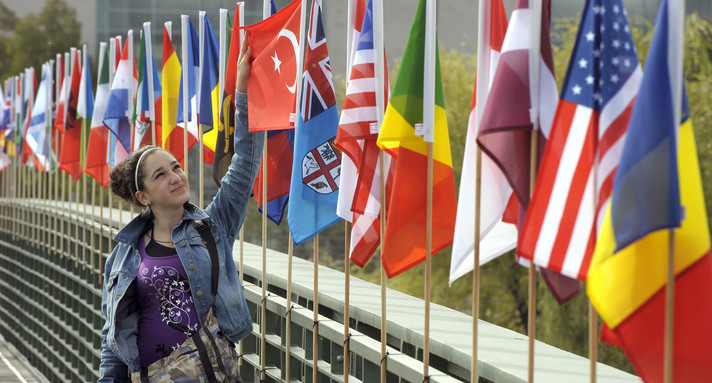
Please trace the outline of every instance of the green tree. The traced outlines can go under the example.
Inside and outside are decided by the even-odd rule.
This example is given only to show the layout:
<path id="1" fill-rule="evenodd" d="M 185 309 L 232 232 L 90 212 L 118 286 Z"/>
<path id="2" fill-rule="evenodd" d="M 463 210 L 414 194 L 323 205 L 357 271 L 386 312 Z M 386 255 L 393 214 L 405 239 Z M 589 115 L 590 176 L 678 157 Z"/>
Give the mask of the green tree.
<path id="1" fill-rule="evenodd" d="M 17 22 L 14 28 L 14 32 L 7 42 L 4 56 L 8 57 L 9 61 L 8 70 L 5 76 L 19 73 L 29 66 L 40 68 L 43 62 L 54 58 L 57 53 L 64 53 L 72 47 L 79 47 L 81 26 L 77 19 L 76 10 L 68 6 L 65 0 L 48 0 L 39 15 L 29 14 Z"/>
<path id="2" fill-rule="evenodd" d="M 17 22 L 17 18 L 14 12 L 1 1 L 0 2 L 0 79 L 3 79 L 9 76 L 12 72 L 9 71 L 10 57 L 6 54 L 7 50 L 8 37 L 6 36 L 9 32 L 13 31 Z"/>

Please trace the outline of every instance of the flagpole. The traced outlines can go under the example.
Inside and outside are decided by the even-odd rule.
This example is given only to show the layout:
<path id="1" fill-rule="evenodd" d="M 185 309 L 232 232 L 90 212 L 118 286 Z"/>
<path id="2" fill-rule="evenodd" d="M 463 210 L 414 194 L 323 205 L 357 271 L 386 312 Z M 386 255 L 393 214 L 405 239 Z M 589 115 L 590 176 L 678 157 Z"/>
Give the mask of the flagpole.
<path id="1" fill-rule="evenodd" d="M 350 225 L 348 221 L 344 219 L 344 229 L 345 233 L 344 238 L 344 274 L 345 278 L 344 283 L 344 327 L 343 358 L 343 382 L 348 383 L 349 377 L 349 353 L 350 321 L 350 260 L 349 256 L 350 248 Z M 347 56 L 346 63 L 346 73 L 348 77 L 349 75 L 352 63 L 351 58 L 353 34 L 353 29 L 355 17 L 355 12 L 356 0 L 347 0 L 347 23 L 346 28 L 347 32 L 346 47 Z"/>
<path id="2" fill-rule="evenodd" d="M 204 62 L 204 34 L 206 11 L 199 11 L 199 62 L 201 75 L 196 79 L 197 85 L 196 94 L 197 92 L 197 101 L 198 115 L 200 110 L 202 87 L 202 74 Z M 199 206 L 202 210 L 204 206 L 204 149 L 203 145 L 204 141 L 203 134 L 203 127 L 198 118 L 199 158 Z"/>
<path id="3" fill-rule="evenodd" d="M 437 16 L 437 0 L 426 0 L 426 17 L 425 30 L 423 96 L 423 141 L 427 143 L 427 184 L 426 215 L 426 241 L 424 297 L 425 302 L 424 319 L 423 374 L 424 381 L 429 381 L 429 354 L 431 286 L 432 227 L 433 177 L 433 158 L 435 87 L 436 28 Z"/>
<path id="4" fill-rule="evenodd" d="M 262 253 L 262 287 L 261 292 L 262 300 L 260 322 L 260 381 L 265 381 L 265 371 L 266 357 L 265 353 L 266 343 L 266 306 L 266 262 L 267 240 L 267 172 L 266 160 L 268 157 L 268 131 L 263 131 L 264 139 L 262 162 Z M 263 20 L 271 16 L 271 5 L 270 0 L 263 0 Z M 287 319 L 287 327 L 290 327 L 290 321 Z M 287 353 L 287 358 L 289 357 L 289 353 Z M 301 7 L 304 8 L 303 2 Z M 289 269 L 288 273 L 292 272 Z"/>
<path id="5" fill-rule="evenodd" d="M 52 69 L 54 64 L 53 60 L 49 60 L 47 70 L 48 76 L 48 80 L 46 88 L 47 106 L 45 113 L 46 113 L 46 126 L 45 131 L 46 137 L 45 141 L 46 167 L 42 180 L 43 184 L 42 186 L 45 211 L 42 220 L 42 226 L 48 229 L 50 229 L 49 225 L 50 193 L 49 191 L 50 183 L 51 151 L 52 107 L 52 100 L 53 90 L 52 86 L 53 80 L 52 75 L 53 77 Z M 44 231 L 43 240 L 45 251 L 49 254 L 51 250 L 50 245 L 50 230 Z"/>
<path id="6" fill-rule="evenodd" d="M 152 143 L 155 147 L 157 143 L 156 130 L 156 122 L 155 99 L 153 69 L 155 65 L 153 57 L 151 27 L 151 22 L 144 22 L 143 27 L 143 31 L 146 51 L 144 54 L 146 58 L 147 64 L 145 69 L 147 74 L 149 106 L 151 127 Z M 150 63 L 149 60 L 149 52 L 150 54 Z"/>
<path id="7" fill-rule="evenodd" d="M 83 260 L 82 269 L 86 269 L 87 264 L 86 257 L 87 246 L 88 242 L 86 238 L 87 234 L 87 186 L 85 173 L 86 171 L 86 150 L 85 143 L 88 143 L 87 130 L 87 119 L 91 119 L 93 117 L 88 115 L 89 111 L 86 109 L 87 118 L 82 118 L 82 127 L 80 143 L 80 165 L 82 168 L 82 189 L 83 211 L 82 239 L 84 243 L 82 247 L 82 256 Z M 88 56 L 87 45 L 84 43 L 83 50 L 83 58 L 82 63 L 88 63 Z M 86 89 L 84 90 L 90 94 L 85 93 L 85 97 L 91 97 L 92 89 Z M 89 72 L 89 67 L 85 69 Z"/>
<path id="8" fill-rule="evenodd" d="M 669 236 L 668 247 L 667 279 L 666 290 L 665 336 L 664 349 L 664 383 L 673 383 L 674 371 L 674 319 L 675 297 L 675 250 L 674 252 L 675 233 L 675 229 L 668 229 Z"/>
<path id="9" fill-rule="evenodd" d="M 669 40 L 673 41 L 668 58 L 671 71 L 673 112 L 675 127 L 676 148 L 679 152 L 679 130 L 676 125 L 680 123 L 683 99 L 684 71 L 683 66 L 685 26 L 685 0 L 675 2 L 667 1 L 670 23 Z M 669 231 L 666 296 L 665 338 L 664 347 L 664 383 L 672 383 L 674 376 L 674 363 L 675 299 L 675 286 L 676 282 L 675 271 L 675 229 L 670 227 Z"/>
<path id="10" fill-rule="evenodd" d="M 474 221 L 473 269 L 472 292 L 472 345 L 471 368 L 471 381 L 475 382 L 479 380 L 478 355 L 479 317 L 480 276 L 481 210 L 482 176 L 482 149 L 476 144 L 475 194 Z M 479 130 L 489 91 L 490 63 L 491 51 L 489 42 L 491 37 L 491 1 L 480 1 L 478 14 L 477 79 L 475 120 L 476 132 Z"/>
<path id="11" fill-rule="evenodd" d="M 133 150 L 133 143 L 135 132 L 135 120 L 131 119 L 135 111 L 136 90 L 133 86 L 133 84 L 135 69 L 134 44 L 133 29 L 128 29 L 127 36 L 128 54 L 130 78 L 128 88 L 129 99 L 128 108 L 129 123 L 131 126 L 130 130 L 131 134 L 130 149 L 126 151 L 129 153 Z M 123 200 L 119 198 L 119 229 L 123 228 Z M 134 204 L 128 203 L 130 214 L 133 218 L 134 212 Z"/>
<path id="12" fill-rule="evenodd" d="M 262 244 L 262 253 L 261 296 L 262 298 L 260 322 L 260 381 L 265 381 L 265 369 L 266 357 L 265 353 L 266 343 L 266 268 L 267 236 L 267 168 L 266 163 L 268 148 L 267 131 L 264 131 L 264 141 L 262 159 Z"/>
<path id="13" fill-rule="evenodd" d="M 117 40 L 121 37 L 110 38 L 109 57 L 109 82 L 113 85 L 116 69 L 116 48 Z M 100 283 L 104 282 L 102 276 L 104 270 L 103 253 L 103 240 L 104 222 L 103 215 L 104 211 L 103 206 L 103 190 L 100 194 L 102 207 L 100 214 L 100 219 L 101 223 L 100 228 L 100 243 L 99 272 L 98 278 Z M 110 170 L 114 161 L 113 144 L 113 134 L 109 129 L 107 144 L 108 165 Z M 112 235 L 113 209 L 113 199 L 112 194 L 109 190 L 108 193 L 107 207 L 109 210 L 109 236 L 111 239 Z M 120 39 L 118 43 L 120 47 Z"/>
<path id="14" fill-rule="evenodd" d="M 344 260 L 345 264 L 344 269 L 345 281 L 344 296 L 345 294 L 344 309 L 344 331 L 343 354 L 343 382 L 348 383 L 349 377 L 349 353 L 350 321 L 350 260 L 349 256 L 350 248 L 350 242 L 351 224 L 346 220 L 344 220 L 344 229 L 345 233 L 344 238 Z"/>
<path id="15" fill-rule="evenodd" d="M 292 292 L 292 270 L 294 246 L 291 234 L 291 231 L 288 231 L 288 264 L 287 287 L 286 293 L 287 303 L 286 305 L 287 309 L 286 317 L 285 346 L 285 378 L 286 382 L 291 382 L 291 328 L 292 306 L 291 296 Z"/>
<path id="16" fill-rule="evenodd" d="M 530 26 L 529 77 L 529 87 L 531 108 L 530 113 L 532 123 L 532 127 L 530 145 L 530 182 L 529 189 L 530 197 L 533 192 L 535 184 L 538 165 L 539 107 L 540 69 L 542 0 L 530 2 L 531 8 Z M 534 352 L 536 328 L 536 269 L 534 263 L 530 262 L 529 268 L 528 301 L 528 382 L 534 382 Z"/>
<path id="17" fill-rule="evenodd" d="M 318 307 L 319 302 L 318 297 L 318 277 L 319 255 L 319 234 L 315 234 L 313 241 L 313 326 L 312 330 L 313 336 L 312 359 L 313 367 L 312 382 L 318 382 L 318 332 L 319 328 L 318 323 Z"/>
<path id="18" fill-rule="evenodd" d="M 221 98 L 224 93 L 225 85 L 225 78 L 227 49 L 229 48 L 226 43 L 227 37 L 226 33 L 228 10 L 223 8 L 219 9 L 219 49 L 218 92 Z M 219 109 L 218 116 L 222 115 L 222 111 L 223 103 L 219 101 L 218 106 Z M 226 131 L 226 136 L 229 136 L 229 127 L 225 127 Z"/>
<path id="19" fill-rule="evenodd" d="M 189 117 L 188 110 L 189 105 L 188 100 L 188 70 L 187 66 L 188 54 L 188 39 L 190 38 L 187 23 L 189 15 L 181 15 L 181 34 L 182 38 L 181 47 L 181 60 L 182 70 L 181 75 L 182 79 L 183 91 L 182 97 L 184 129 L 183 128 L 184 162 L 184 170 L 187 176 L 189 175 L 188 146 L 188 121 Z"/>

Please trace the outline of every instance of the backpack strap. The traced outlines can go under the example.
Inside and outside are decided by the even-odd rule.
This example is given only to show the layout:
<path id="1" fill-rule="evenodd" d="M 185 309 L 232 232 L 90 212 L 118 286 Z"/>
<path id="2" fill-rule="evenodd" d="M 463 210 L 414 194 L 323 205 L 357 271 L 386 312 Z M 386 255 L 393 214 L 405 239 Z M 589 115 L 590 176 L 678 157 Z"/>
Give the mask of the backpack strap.
<path id="1" fill-rule="evenodd" d="M 215 240 L 207 224 L 201 221 L 196 221 L 196 229 L 202 238 L 204 244 L 208 249 L 211 258 L 212 284 L 213 306 L 214 306 L 218 290 L 219 272 L 219 268 L 218 253 Z"/>

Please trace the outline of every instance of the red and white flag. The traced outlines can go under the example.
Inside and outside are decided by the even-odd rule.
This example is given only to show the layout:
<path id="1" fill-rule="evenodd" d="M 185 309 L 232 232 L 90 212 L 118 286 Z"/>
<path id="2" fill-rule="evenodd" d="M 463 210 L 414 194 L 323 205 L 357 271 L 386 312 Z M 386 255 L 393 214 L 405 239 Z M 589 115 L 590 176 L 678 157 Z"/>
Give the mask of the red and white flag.
<path id="1" fill-rule="evenodd" d="M 575 49 L 572 55 L 549 141 L 543 156 L 532 201 L 528 210 L 521 240 L 519 254 L 540 266 L 585 281 L 605 206 L 611 194 L 614 179 L 624 142 L 631 111 L 642 79 L 642 74 L 624 8 L 620 0 L 611 2 L 611 8 L 604 10 L 592 1 L 588 1 L 583 13 Z"/>
<path id="2" fill-rule="evenodd" d="M 350 75 L 335 143 L 346 155 L 342 157 L 337 213 L 341 218 L 352 222 L 350 260 L 362 268 L 380 244 L 380 213 L 381 205 L 379 148 L 376 143 L 378 133 L 376 96 L 375 51 L 373 39 L 373 16 L 371 0 L 366 7 L 362 1 L 357 1 L 354 22 L 354 33 L 350 63 Z M 390 156 L 384 153 L 384 168 L 389 170 L 390 181 Z M 384 110 L 388 97 L 387 77 L 384 81 Z M 386 182 L 388 191 L 392 182 Z"/>
<path id="3" fill-rule="evenodd" d="M 473 269 L 474 263 L 475 198 L 478 191 L 475 185 L 477 162 L 477 135 L 478 129 L 477 112 L 484 108 L 497 65 L 507 29 L 506 13 L 501 0 L 490 0 L 485 6 L 489 8 L 480 19 L 489 32 L 484 34 L 485 41 L 481 41 L 482 46 L 478 47 L 478 73 L 485 75 L 476 81 L 468 127 L 463 163 L 450 269 L 450 284 Z M 480 237 L 480 265 L 485 263 L 514 248 L 517 242 L 517 230 L 515 225 L 501 221 L 513 190 L 502 172 L 488 155 L 482 154 L 481 172 Z M 477 101 L 478 92 L 485 97 Z"/>
<path id="4" fill-rule="evenodd" d="M 250 101 L 248 105 L 249 121 L 249 131 L 281 130 L 291 128 L 296 120 L 294 112 L 298 76 L 297 71 L 299 52 L 301 10 L 302 0 L 294 0 L 277 13 L 263 21 L 242 28 L 249 32 L 252 64 L 247 92 Z"/>

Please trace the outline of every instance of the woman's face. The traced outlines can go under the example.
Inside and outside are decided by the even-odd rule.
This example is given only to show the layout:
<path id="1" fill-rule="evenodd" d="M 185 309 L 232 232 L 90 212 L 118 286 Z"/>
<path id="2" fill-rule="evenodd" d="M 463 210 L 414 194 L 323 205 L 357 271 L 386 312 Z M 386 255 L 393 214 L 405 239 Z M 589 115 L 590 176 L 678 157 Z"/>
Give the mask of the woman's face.
<path id="1" fill-rule="evenodd" d="M 168 152 L 164 150 L 156 150 L 152 153 L 147 154 L 141 165 L 143 169 L 143 190 L 138 193 L 143 193 L 147 201 L 138 198 L 145 205 L 149 204 L 154 208 L 161 206 L 181 206 L 189 200 L 190 196 L 190 191 L 188 178 L 181 168 L 179 162 Z"/>

